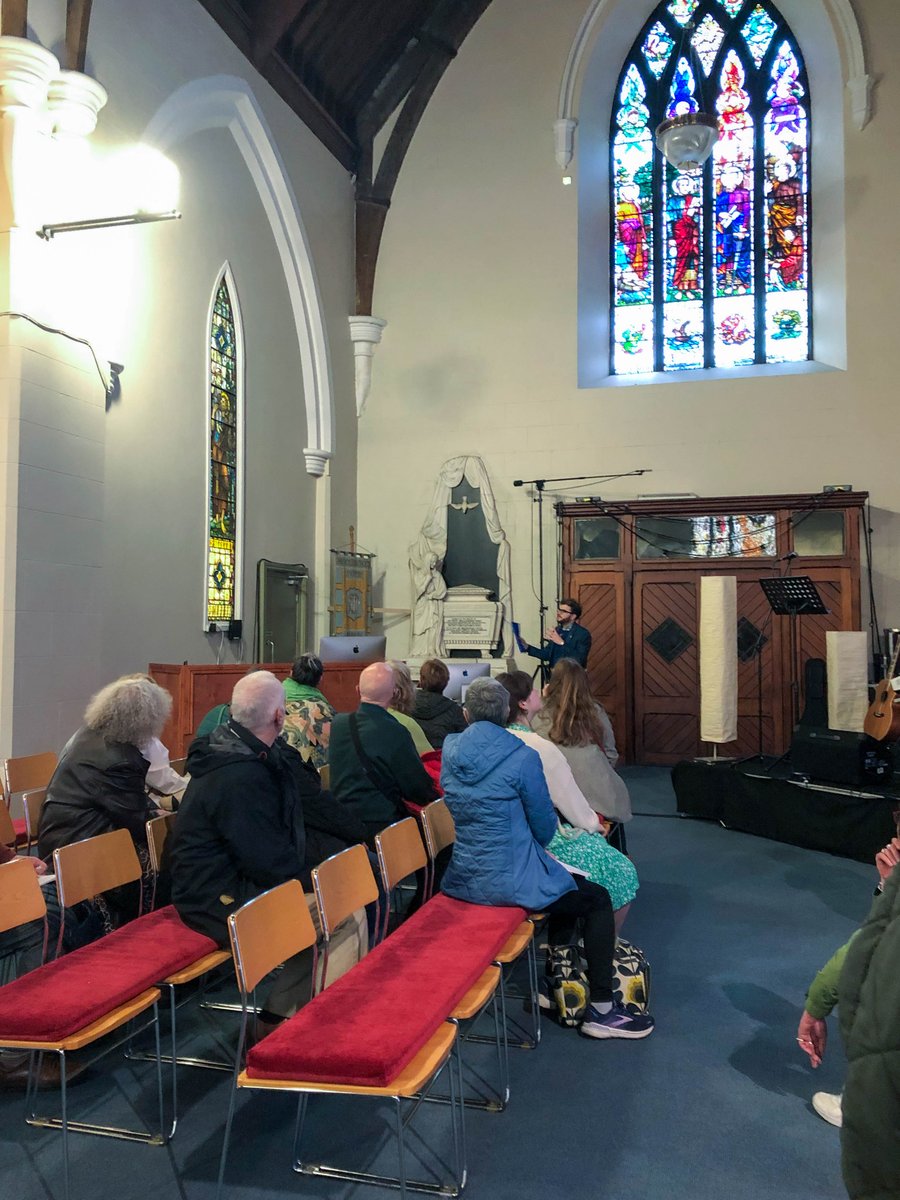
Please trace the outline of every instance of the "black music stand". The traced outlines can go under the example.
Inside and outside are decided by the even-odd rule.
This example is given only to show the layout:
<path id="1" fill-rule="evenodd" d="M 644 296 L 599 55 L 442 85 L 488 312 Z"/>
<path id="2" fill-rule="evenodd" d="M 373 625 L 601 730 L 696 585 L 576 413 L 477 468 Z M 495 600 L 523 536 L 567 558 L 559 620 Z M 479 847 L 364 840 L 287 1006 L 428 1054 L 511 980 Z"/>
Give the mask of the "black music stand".
<path id="1" fill-rule="evenodd" d="M 798 723 L 800 714 L 799 693 L 800 665 L 797 660 L 800 652 L 799 640 L 797 636 L 797 619 L 804 615 L 823 615 L 829 612 L 823 602 L 814 582 L 807 576 L 787 576 L 759 579 L 760 584 L 773 612 L 777 615 L 789 616 L 789 638 L 792 706 L 792 730 Z"/>

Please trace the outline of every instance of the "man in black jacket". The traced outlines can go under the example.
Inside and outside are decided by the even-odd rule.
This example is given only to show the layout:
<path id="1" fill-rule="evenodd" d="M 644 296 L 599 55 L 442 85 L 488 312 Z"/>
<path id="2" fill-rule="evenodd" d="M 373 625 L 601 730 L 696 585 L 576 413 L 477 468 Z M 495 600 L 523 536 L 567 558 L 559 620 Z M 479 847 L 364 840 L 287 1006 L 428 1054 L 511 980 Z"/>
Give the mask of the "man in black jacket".
<path id="1" fill-rule="evenodd" d="M 335 715 L 329 742 L 330 785 L 335 797 L 349 807 L 373 836 L 390 824 L 408 816 L 403 799 L 423 806 L 437 798 L 437 792 L 415 749 L 411 735 L 387 710 L 394 692 L 394 674 L 387 662 L 372 663 L 361 672 L 358 688 L 361 702 L 356 713 Z"/>
<path id="2" fill-rule="evenodd" d="M 282 683 L 270 672 L 256 671 L 239 680 L 233 691 L 230 720 L 192 743 L 187 759 L 191 780 L 184 797 L 173 834 L 169 858 L 173 903 L 186 924 L 227 946 L 227 916 L 253 897 L 292 878 L 309 880 L 307 859 L 307 828 L 303 800 L 309 800 L 310 844 L 315 840 L 318 853 L 330 854 L 366 834 L 360 825 L 321 795 L 317 772 L 306 767 L 298 753 L 281 739 L 285 703 Z M 294 1012 L 304 1000 L 309 978 L 307 955 L 287 963 L 266 1001 L 260 1022 L 270 1026 Z M 322 833 L 332 840 L 322 843 Z"/>

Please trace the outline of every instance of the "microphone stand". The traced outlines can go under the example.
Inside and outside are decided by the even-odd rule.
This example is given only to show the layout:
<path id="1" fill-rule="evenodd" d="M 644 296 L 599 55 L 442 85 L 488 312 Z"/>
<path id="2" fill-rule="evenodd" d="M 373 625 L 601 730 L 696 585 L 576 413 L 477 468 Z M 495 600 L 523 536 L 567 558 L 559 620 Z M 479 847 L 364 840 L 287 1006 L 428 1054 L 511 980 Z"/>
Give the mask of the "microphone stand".
<path id="1" fill-rule="evenodd" d="M 543 509 L 544 491 L 547 483 L 560 484 L 583 482 L 602 482 L 649 473 L 649 469 L 644 468 L 617 474 L 601 476 L 589 475 L 570 477 L 543 478 L 527 480 L 513 480 L 513 487 L 534 486 L 536 494 L 532 501 L 538 505 L 538 554 L 539 576 L 538 589 L 540 642 L 539 646 L 542 652 L 547 641 L 544 631 L 547 608 L 544 599 L 544 560 Z M 546 683 L 550 668 L 542 656 L 540 660 L 541 684 Z"/>

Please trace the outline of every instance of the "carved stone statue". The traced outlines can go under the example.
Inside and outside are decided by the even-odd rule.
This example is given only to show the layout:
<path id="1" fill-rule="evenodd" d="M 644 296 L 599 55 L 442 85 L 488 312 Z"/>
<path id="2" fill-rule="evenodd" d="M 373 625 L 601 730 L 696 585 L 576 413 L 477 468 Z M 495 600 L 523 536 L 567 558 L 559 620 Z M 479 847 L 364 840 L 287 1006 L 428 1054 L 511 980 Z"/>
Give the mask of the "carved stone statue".
<path id="1" fill-rule="evenodd" d="M 497 566 L 499 619 L 492 643 L 496 645 L 501 635 L 507 655 L 512 653 L 510 546 L 500 522 L 489 478 L 483 462 L 479 456 L 463 455 L 446 461 L 440 469 L 429 513 L 416 540 L 410 547 L 409 562 L 413 597 L 409 654 L 411 658 L 442 657 L 446 651 L 444 632 L 445 603 L 448 589 L 441 570 L 447 549 L 448 506 L 452 500 L 452 490 L 464 479 L 469 486 L 480 492 L 480 499 L 473 503 L 464 497 L 465 513 L 479 506 L 490 541 L 497 545 Z M 474 512 L 470 520 L 479 519 Z"/>

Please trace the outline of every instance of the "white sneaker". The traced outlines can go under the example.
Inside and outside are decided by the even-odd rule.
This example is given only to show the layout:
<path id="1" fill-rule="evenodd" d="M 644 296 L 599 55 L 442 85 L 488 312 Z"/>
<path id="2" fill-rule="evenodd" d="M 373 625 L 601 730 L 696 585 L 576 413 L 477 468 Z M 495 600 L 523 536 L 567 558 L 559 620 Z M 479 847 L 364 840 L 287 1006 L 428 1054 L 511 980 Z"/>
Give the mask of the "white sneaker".
<path id="1" fill-rule="evenodd" d="M 819 1092 L 812 1096 L 812 1105 L 817 1114 L 830 1124 L 839 1128 L 842 1126 L 842 1095 Z"/>

